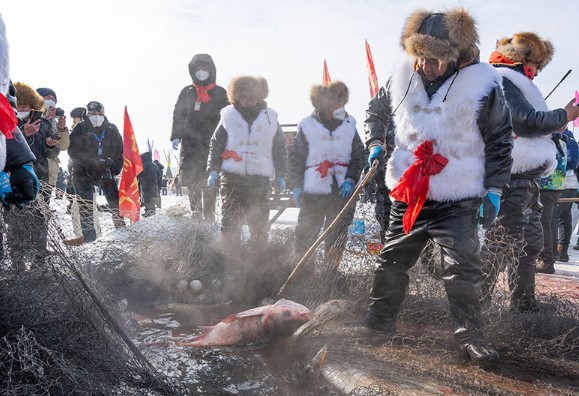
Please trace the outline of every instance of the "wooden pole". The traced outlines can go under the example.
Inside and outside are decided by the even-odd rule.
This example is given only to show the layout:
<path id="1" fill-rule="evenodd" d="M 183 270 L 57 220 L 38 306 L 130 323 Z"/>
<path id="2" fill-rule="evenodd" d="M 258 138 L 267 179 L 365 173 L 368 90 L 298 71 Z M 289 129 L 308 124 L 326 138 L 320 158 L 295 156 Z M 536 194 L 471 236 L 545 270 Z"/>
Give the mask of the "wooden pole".
<path id="1" fill-rule="evenodd" d="M 336 228 L 352 206 L 355 204 L 358 196 L 364 187 L 375 176 L 379 163 L 377 159 L 373 163 L 371 168 L 342 209 L 330 225 L 324 231 L 320 237 L 314 242 L 295 267 L 278 293 L 278 297 L 283 297 L 289 284 L 292 282 L 302 268 L 314 253 L 316 249 L 330 232 Z"/>

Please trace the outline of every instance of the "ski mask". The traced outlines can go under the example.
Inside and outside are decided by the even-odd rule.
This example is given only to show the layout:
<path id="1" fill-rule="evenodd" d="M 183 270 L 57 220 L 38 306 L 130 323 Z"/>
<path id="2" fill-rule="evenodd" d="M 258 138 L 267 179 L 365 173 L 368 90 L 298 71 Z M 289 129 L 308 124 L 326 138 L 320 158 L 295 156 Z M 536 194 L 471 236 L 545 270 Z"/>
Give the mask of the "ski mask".
<path id="1" fill-rule="evenodd" d="M 91 123 L 94 127 L 97 127 L 101 126 L 104 121 L 104 116 L 102 115 L 91 115 L 88 117 Z"/>
<path id="2" fill-rule="evenodd" d="M 205 70 L 197 70 L 195 73 L 195 77 L 200 81 L 205 81 L 209 76 L 209 72 Z"/>

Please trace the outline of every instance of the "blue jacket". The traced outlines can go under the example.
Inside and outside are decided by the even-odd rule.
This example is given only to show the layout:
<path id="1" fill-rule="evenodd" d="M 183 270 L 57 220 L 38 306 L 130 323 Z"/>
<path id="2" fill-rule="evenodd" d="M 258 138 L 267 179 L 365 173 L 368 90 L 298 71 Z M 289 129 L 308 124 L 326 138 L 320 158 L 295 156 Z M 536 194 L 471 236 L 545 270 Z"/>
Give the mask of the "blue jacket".
<path id="1" fill-rule="evenodd" d="M 573 133 L 567 129 L 562 133 L 571 139 L 566 143 L 567 163 L 566 170 L 572 170 L 570 169 L 577 170 L 579 163 L 579 145 L 575 139 Z"/>

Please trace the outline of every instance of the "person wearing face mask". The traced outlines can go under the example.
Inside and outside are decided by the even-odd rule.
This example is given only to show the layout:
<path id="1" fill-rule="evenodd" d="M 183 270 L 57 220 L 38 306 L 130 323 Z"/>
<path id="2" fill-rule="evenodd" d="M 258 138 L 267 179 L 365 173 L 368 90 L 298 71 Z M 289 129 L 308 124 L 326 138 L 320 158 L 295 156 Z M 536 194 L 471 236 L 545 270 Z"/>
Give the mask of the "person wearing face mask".
<path id="1" fill-rule="evenodd" d="M 290 158 L 290 174 L 295 204 L 299 208 L 298 221 L 295 231 L 295 250 L 298 256 L 302 256 L 317 238 L 322 227 L 329 225 L 341 210 L 351 196 L 363 170 L 365 162 L 364 148 L 356 128 L 356 119 L 347 113 L 344 106 L 348 101 L 349 94 L 347 86 L 342 81 L 333 81 L 326 86 L 316 85 L 311 88 L 310 97 L 314 109 L 313 113 L 298 124 L 298 130 Z M 347 228 L 354 218 L 355 205 L 344 218 L 340 224 L 325 240 L 325 266 L 337 271 L 347 240 Z"/>
<path id="2" fill-rule="evenodd" d="M 444 12 L 414 11 L 405 22 L 400 41 L 406 56 L 394 66 L 393 74 L 372 102 L 366 116 L 381 117 L 383 127 L 367 130 L 366 139 L 369 148 L 386 145 L 386 182 L 391 198 L 390 221 L 374 275 L 369 307 L 364 316 L 350 324 L 390 334 L 395 333 L 397 318 L 408 289 L 410 268 L 415 265 L 424 246 L 431 240 L 441 249 L 442 264 L 439 272 L 444 283 L 454 324 L 454 335 L 461 350 L 477 364 L 486 365 L 495 363 L 500 357 L 496 350 L 484 339 L 480 297 L 482 270 L 476 222 L 488 225 L 496 218 L 501 191 L 509 181 L 511 165 L 512 129 L 509 109 L 505 105 L 499 74 L 491 65 L 479 63 L 478 35 L 474 20 L 464 8 L 458 7 Z"/>
<path id="3" fill-rule="evenodd" d="M 69 140 L 69 131 L 66 125 L 66 118 L 64 114 L 58 115 L 56 106 L 57 102 L 57 97 L 55 91 L 49 88 L 38 88 L 37 91 L 44 99 L 44 107 L 45 109 L 43 117 L 50 121 L 53 129 L 53 136 L 58 142 L 57 146 L 61 152 L 68 150 Z M 48 159 L 49 173 L 49 177 L 48 182 L 51 186 L 55 186 L 59 170 L 61 166 L 61 163 L 58 157 Z"/>
<path id="4" fill-rule="evenodd" d="M 122 138 L 116 126 L 107 120 L 102 103 L 95 101 L 90 101 L 86 107 L 86 113 L 83 120 L 76 125 L 70 135 L 70 144 L 68 153 L 73 162 L 73 183 L 76 194 L 80 197 L 80 216 L 83 238 L 82 242 L 92 242 L 97 238 L 93 220 L 93 198 L 94 186 L 99 187 L 103 190 L 113 217 L 114 228 L 126 227 L 124 221 L 119 215 L 118 189 L 115 177 L 120 174 L 123 164 L 123 143 Z M 68 244 L 78 244 L 78 242 L 70 240 Z"/>
<path id="5" fill-rule="evenodd" d="M 555 170 L 557 163 L 556 155 L 558 150 L 564 155 L 564 150 L 559 143 L 561 130 L 570 122 L 579 117 L 579 108 L 574 105 L 574 98 L 563 108 L 549 110 L 543 95 L 533 81 L 542 69 L 551 61 L 554 51 L 553 43 L 531 32 L 521 32 L 497 41 L 496 49 L 491 55 L 489 61 L 502 76 L 502 83 L 507 105 L 511 110 L 514 140 L 512 173 L 508 188 L 504 188 L 500 203 L 500 211 L 496 223 L 487 233 L 487 240 L 484 245 L 483 254 L 507 257 L 500 249 L 508 238 L 509 249 L 516 249 L 513 260 L 507 264 L 509 276 L 509 286 L 511 293 L 511 308 L 516 312 L 537 311 L 539 307 L 535 295 L 535 279 L 536 261 L 543 248 L 543 229 L 541 225 L 541 215 L 543 206 L 539 197 L 539 178 L 548 176 Z M 502 269 L 495 264 L 497 260 L 489 260 L 484 270 L 483 297 L 488 304 L 499 273 Z"/>
<path id="6" fill-rule="evenodd" d="M 193 83 L 182 89 L 174 109 L 171 136 L 172 145 L 175 150 L 181 146 L 180 155 L 180 168 L 179 173 L 182 185 L 188 187 L 189 202 L 194 218 L 203 218 L 207 221 L 214 221 L 216 194 L 215 189 L 208 189 L 205 182 L 206 175 L 205 171 L 209 150 L 209 143 L 212 135 L 220 119 L 220 110 L 228 104 L 226 89 L 216 84 L 216 68 L 210 54 L 196 54 L 188 65 L 189 73 Z"/>
<path id="7" fill-rule="evenodd" d="M 10 211 L 6 213 L 6 222 L 13 229 L 22 231 L 9 233 L 7 239 L 8 245 L 13 252 L 27 252 L 21 257 L 37 261 L 43 260 L 49 253 L 47 249 L 48 225 L 50 214 L 49 205 L 52 188 L 48 183 L 49 175 L 49 167 L 48 162 L 50 158 L 55 158 L 59 155 L 58 140 L 52 139 L 53 133 L 52 126 L 49 120 L 43 117 L 33 121 L 29 118 L 31 110 L 43 111 L 44 107 L 44 98 L 31 86 L 22 82 L 16 82 L 14 85 L 16 89 L 16 97 L 18 124 L 26 142 L 36 159 L 33 163 L 33 168 L 39 184 L 39 199 L 34 203 L 26 207 L 21 211 Z"/>
<path id="8" fill-rule="evenodd" d="M 221 228 L 224 246 L 231 255 L 239 254 L 241 230 L 245 218 L 250 230 L 250 245 L 257 251 L 266 246 L 268 241 L 268 232 L 270 179 L 276 179 L 280 190 L 285 189 L 285 176 L 287 161 L 287 155 L 284 137 L 275 111 L 267 106 L 265 99 L 269 93 L 266 80 L 260 77 L 242 76 L 233 79 L 229 85 L 228 94 L 229 100 L 232 104 L 221 110 L 221 120 L 211 139 L 207 164 L 208 179 L 206 184 L 210 188 L 216 188 L 219 172 L 221 172 L 222 216 Z"/>

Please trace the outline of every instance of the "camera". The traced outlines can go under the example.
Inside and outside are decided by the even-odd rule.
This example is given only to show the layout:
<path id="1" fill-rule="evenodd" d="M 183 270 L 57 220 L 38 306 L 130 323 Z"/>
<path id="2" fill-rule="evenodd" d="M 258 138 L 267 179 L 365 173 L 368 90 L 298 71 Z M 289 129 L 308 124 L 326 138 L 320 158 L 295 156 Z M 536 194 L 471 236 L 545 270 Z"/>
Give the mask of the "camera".
<path id="1" fill-rule="evenodd" d="M 65 115 L 65 111 L 63 109 L 59 108 L 57 108 L 56 111 L 56 117 L 60 117 Z"/>
<path id="2" fill-rule="evenodd" d="M 113 160 L 110 158 L 105 159 L 107 160 L 101 160 L 101 162 L 104 162 L 104 169 L 103 174 L 101 178 L 101 180 L 114 180 L 112 173 L 111 168 L 113 164 Z"/>

